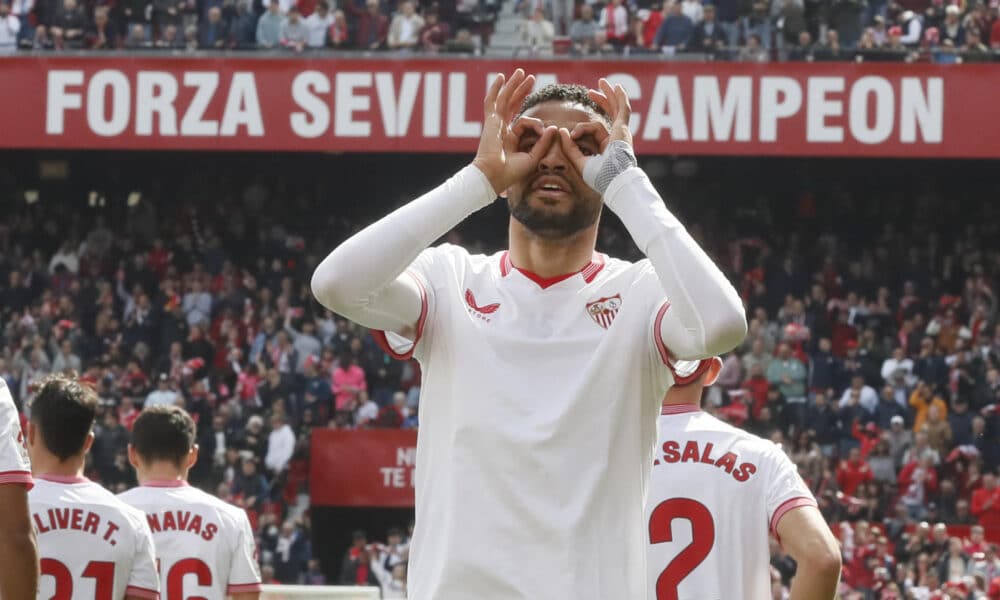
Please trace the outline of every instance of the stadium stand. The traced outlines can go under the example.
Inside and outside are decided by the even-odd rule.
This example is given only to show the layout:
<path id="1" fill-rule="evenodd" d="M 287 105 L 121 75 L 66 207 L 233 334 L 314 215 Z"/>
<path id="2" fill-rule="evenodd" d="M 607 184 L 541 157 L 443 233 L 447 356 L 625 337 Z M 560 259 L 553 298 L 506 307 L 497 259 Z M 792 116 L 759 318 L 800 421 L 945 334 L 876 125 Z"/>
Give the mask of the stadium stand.
<path id="1" fill-rule="evenodd" d="M 414 182 L 428 185 L 458 165 L 454 158 L 380 157 L 381 170 L 407 174 L 407 184 L 383 182 L 375 199 L 365 182 L 349 179 L 366 158 L 344 156 L 332 164 L 326 157 L 212 159 L 196 170 L 180 155 L 80 155 L 69 161 L 69 180 L 60 184 L 14 180 L 30 158 L 13 158 L 0 166 L 0 184 L 8 213 L 0 233 L 0 373 L 24 407 L 37 380 L 53 371 L 76 370 L 99 390 L 103 408 L 88 474 L 115 491 L 135 484 L 124 454 L 130 424 L 144 405 L 179 402 L 196 417 L 201 451 L 193 482 L 248 510 L 256 530 L 267 583 L 381 585 L 384 590 L 405 590 L 406 537 L 401 527 L 379 544 L 360 531 L 338 564 L 320 564 L 312 553 L 307 479 L 311 429 L 416 428 L 420 371 L 415 362 L 397 363 L 380 351 L 369 332 L 318 307 L 308 291 L 309 274 L 323 252 L 411 189 Z M 844 598 L 998 598 L 1000 593 L 1000 491 L 995 478 L 1000 457 L 1000 332 L 997 299 L 1000 258 L 996 185 L 977 179 L 976 163 L 914 175 L 903 163 L 837 161 L 808 169 L 791 159 L 751 168 L 735 159 L 671 160 L 656 158 L 643 161 L 658 186 L 743 292 L 751 330 L 744 345 L 726 357 L 722 375 L 704 398 L 705 409 L 783 445 L 820 501 L 820 507 L 844 545 Z M 502 249 L 503 206 L 496 205 L 451 235 L 487 249 Z M 607 215 L 598 248 L 622 257 L 638 254 L 619 223 Z M 774 544 L 771 564 L 778 595 L 795 568 Z"/>
<path id="2" fill-rule="evenodd" d="M 255 50 L 290 53 L 316 52 L 325 49 L 397 53 L 400 57 L 441 53 L 480 54 L 509 57 L 531 55 L 632 56 L 754 62 L 782 61 L 925 62 L 943 63 L 995 61 L 1000 42 L 996 3 L 895 0 L 761 0 L 757 1 L 715 0 L 616 1 L 512 0 L 378 1 L 332 3 L 325 0 L 127 0 L 123 2 L 62 0 L 3 0 L 0 4 L 0 54 L 24 50 L 144 51 L 154 49 L 180 54 L 197 51 Z"/>

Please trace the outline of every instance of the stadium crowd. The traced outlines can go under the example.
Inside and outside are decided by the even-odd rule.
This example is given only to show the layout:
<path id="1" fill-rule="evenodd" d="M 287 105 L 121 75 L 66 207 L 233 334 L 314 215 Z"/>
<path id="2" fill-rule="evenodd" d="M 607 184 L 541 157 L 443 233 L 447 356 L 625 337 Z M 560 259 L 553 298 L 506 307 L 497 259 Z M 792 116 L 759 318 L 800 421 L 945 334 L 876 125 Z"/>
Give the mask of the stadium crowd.
<path id="1" fill-rule="evenodd" d="M 980 0 L 831 0 L 511 0 L 520 19 L 521 49 L 550 54 L 662 54 L 674 56 L 686 53 L 721 60 L 764 62 L 771 60 L 810 61 L 977 62 L 993 60 L 1000 43 L 997 3 Z M 13 53 L 17 48 L 40 50 L 252 50 L 314 51 L 320 49 L 430 53 L 446 52 L 477 53 L 488 46 L 500 11 L 500 0 L 298 0 L 0 0 L 0 53 Z"/>
<path id="2" fill-rule="evenodd" d="M 116 492 L 136 484 L 125 454 L 131 424 L 143 406 L 178 403 L 197 418 L 200 454 L 192 482 L 248 510 L 257 534 L 266 581 L 288 582 L 381 584 L 387 597 L 405 597 L 406 535 L 398 528 L 377 544 L 359 531 L 340 565 L 319 565 L 311 549 L 307 475 L 311 429 L 410 428 L 418 426 L 420 371 L 415 362 L 396 363 L 380 350 L 369 332 L 320 308 L 311 297 L 308 277 L 321 256 L 365 220 L 349 201 L 343 214 L 329 210 L 328 189 L 313 182 L 256 176 L 206 178 L 190 173 L 149 183 L 143 196 L 111 198 L 115 211 L 94 195 L 88 206 L 41 200 L 17 203 L 0 229 L 0 371 L 22 408 L 30 404 L 34 382 L 52 371 L 76 370 L 99 391 L 103 406 L 88 474 Z M 1000 332 L 996 296 L 1000 274 L 1000 216 L 988 200 L 972 197 L 958 203 L 936 192 L 896 196 L 897 202 L 870 202 L 872 193 L 836 188 L 828 198 L 806 190 L 785 201 L 752 201 L 725 220 L 725 192 L 707 185 L 699 192 L 650 165 L 666 197 L 743 291 L 751 330 L 743 346 L 725 357 L 720 381 L 706 392 L 705 409 L 782 445 L 794 460 L 844 545 L 843 598 L 1000 599 L 1000 556 L 983 534 L 1000 532 Z M 612 256 L 638 258 L 637 251 L 614 217 L 607 217 L 598 247 Z M 476 247 L 499 248 L 498 222 L 490 222 L 492 238 L 475 218 L 449 238 Z M 776 542 L 773 549 L 775 597 L 780 599 L 795 569 Z"/>

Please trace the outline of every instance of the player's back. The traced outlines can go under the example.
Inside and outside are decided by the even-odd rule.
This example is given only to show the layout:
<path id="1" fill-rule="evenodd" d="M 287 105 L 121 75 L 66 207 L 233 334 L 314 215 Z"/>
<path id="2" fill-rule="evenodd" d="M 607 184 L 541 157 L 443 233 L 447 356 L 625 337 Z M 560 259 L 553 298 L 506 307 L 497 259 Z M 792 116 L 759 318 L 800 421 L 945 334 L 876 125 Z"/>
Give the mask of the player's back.
<path id="1" fill-rule="evenodd" d="M 125 504 L 101 486 L 84 478 L 73 478 L 38 475 L 28 500 L 37 532 L 42 576 L 39 583 L 39 598 L 57 598 L 65 600 L 119 600 L 127 596 L 154 599 L 159 597 L 151 535 L 141 512 Z"/>
<path id="2" fill-rule="evenodd" d="M 261 581 L 255 553 L 254 539 L 245 511 L 178 480 L 169 482 L 147 482 L 120 495 L 120 499 L 145 513 L 154 539 L 162 589 L 166 598 L 186 598 L 193 597 L 222 598 L 226 595 L 259 591 Z"/>
<path id="3" fill-rule="evenodd" d="M 802 505 L 815 505 L 815 501 L 791 462 L 778 446 L 722 422 L 691 405 L 664 407 L 650 482 L 646 513 L 648 542 L 647 581 L 657 600 L 767 600 L 771 599 L 769 566 L 769 533 L 786 511 Z"/>

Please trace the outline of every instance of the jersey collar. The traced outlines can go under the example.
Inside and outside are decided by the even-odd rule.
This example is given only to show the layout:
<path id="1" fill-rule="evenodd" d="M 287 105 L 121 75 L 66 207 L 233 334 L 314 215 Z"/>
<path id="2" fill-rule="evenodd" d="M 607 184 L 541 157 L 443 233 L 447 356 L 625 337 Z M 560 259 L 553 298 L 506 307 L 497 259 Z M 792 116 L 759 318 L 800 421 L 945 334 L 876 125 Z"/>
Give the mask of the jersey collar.
<path id="1" fill-rule="evenodd" d="M 521 269 L 512 264 L 508 251 L 503 251 L 500 260 L 500 272 L 502 277 L 506 277 L 515 270 L 520 273 L 543 289 L 547 288 L 576 275 L 581 275 L 586 283 L 591 283 L 605 266 L 607 257 L 603 253 L 594 252 L 591 260 L 584 268 L 577 272 L 546 278 L 527 270 Z"/>
<path id="2" fill-rule="evenodd" d="M 188 487 L 189 485 L 187 481 L 182 479 L 175 479 L 171 480 L 149 480 L 143 483 L 141 487 L 166 488 L 171 488 Z"/>
<path id="3" fill-rule="evenodd" d="M 54 483 L 65 484 L 76 484 L 89 482 L 90 480 L 85 477 L 77 475 L 78 476 L 69 476 L 50 474 L 41 474 L 33 476 L 35 477 L 33 478 Z"/>
<path id="4" fill-rule="evenodd" d="M 673 415 L 691 413 L 702 412 L 699 406 L 692 404 L 676 404 L 674 405 L 665 405 L 661 407 L 661 415 Z"/>

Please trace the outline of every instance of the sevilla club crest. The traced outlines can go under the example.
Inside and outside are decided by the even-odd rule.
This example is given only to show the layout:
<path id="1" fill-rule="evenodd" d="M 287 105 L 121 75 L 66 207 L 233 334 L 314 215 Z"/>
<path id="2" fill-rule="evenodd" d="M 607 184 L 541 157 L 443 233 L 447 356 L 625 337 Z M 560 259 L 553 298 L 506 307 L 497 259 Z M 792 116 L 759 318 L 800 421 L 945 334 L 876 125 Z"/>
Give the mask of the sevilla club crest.
<path id="1" fill-rule="evenodd" d="M 586 304 L 586 310 L 590 317 L 600 326 L 605 329 L 609 328 L 621 306 L 622 302 L 620 294 L 615 294 L 614 296 L 601 298 L 598 300 Z"/>

